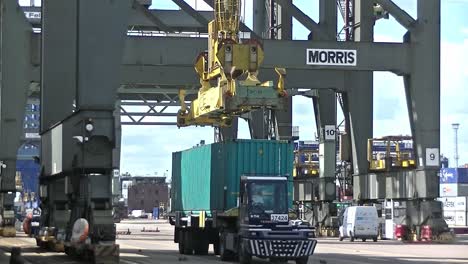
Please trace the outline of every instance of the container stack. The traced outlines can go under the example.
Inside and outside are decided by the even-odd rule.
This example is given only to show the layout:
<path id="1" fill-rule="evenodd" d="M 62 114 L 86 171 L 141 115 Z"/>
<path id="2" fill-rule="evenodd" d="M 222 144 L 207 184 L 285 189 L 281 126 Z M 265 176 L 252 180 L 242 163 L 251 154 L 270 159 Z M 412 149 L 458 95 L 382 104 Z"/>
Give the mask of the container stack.
<path id="1" fill-rule="evenodd" d="M 438 200 L 442 202 L 443 206 L 444 218 L 447 223 L 450 227 L 465 227 L 468 225 L 467 220 L 467 213 L 468 179 L 468 168 L 442 168 L 440 174 L 440 198 Z"/>

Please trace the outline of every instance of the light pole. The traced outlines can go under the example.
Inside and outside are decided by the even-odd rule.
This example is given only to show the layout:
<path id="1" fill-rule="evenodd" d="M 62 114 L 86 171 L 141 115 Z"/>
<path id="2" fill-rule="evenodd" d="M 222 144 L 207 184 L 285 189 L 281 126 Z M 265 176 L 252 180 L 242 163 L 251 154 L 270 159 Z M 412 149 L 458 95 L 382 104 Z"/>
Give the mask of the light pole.
<path id="1" fill-rule="evenodd" d="M 455 161 L 456 168 L 458 168 L 459 165 L 458 160 L 459 162 L 458 147 L 458 135 L 459 123 L 454 123 L 453 122 L 452 127 L 454 131 L 455 149 L 454 157 Z"/>

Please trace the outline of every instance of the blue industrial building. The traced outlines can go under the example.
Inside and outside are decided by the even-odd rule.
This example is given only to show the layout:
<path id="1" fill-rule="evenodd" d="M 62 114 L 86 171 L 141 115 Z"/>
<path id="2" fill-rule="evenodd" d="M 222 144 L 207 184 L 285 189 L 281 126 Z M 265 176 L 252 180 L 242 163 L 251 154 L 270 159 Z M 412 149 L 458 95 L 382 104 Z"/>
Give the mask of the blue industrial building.
<path id="1" fill-rule="evenodd" d="M 17 171 L 21 173 L 22 191 L 23 193 L 33 193 L 37 194 L 38 190 L 38 181 L 40 170 L 40 165 L 33 159 L 40 156 L 40 138 L 39 134 L 40 114 L 40 108 L 39 99 L 29 98 L 26 107 L 26 109 L 23 130 L 24 131 L 22 144 L 18 151 L 16 167 Z"/>

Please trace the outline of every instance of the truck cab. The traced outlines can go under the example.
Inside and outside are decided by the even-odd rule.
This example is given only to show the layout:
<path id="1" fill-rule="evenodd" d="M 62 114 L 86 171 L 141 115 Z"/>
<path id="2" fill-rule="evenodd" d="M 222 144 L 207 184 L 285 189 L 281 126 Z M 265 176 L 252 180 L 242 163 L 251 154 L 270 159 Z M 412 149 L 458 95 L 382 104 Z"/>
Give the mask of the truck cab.
<path id="1" fill-rule="evenodd" d="M 289 223 L 288 181 L 287 177 L 251 176 L 242 176 L 240 183 L 239 224 L 237 230 L 232 228 L 226 234 L 222 234 L 220 241 L 220 253 L 222 260 L 226 252 L 237 255 L 241 263 L 250 263 L 252 257 L 268 258 L 272 261 L 277 260 L 296 260 L 298 264 L 307 263 L 309 256 L 313 254 L 316 245 L 315 234 L 314 230 L 307 224 L 303 224 L 293 225 Z"/>
<path id="2" fill-rule="evenodd" d="M 288 197 L 287 182 L 284 177 L 253 177 L 244 176 L 241 178 L 240 197 L 240 212 L 241 226 L 257 225 L 272 226 L 287 224 L 289 220 L 288 215 Z"/>

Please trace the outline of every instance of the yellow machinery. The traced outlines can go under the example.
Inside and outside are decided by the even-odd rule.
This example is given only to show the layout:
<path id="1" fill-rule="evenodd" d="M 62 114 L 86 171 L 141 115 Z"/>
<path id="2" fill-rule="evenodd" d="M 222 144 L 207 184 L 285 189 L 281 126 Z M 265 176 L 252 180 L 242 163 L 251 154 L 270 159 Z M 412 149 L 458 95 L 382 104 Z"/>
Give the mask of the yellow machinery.
<path id="1" fill-rule="evenodd" d="M 208 51 L 200 54 L 196 60 L 195 69 L 200 79 L 201 87 L 198 93 L 198 98 L 192 101 L 190 109 L 185 103 L 185 90 L 179 90 L 179 98 L 181 102 L 181 108 L 178 113 L 177 123 L 179 127 L 195 125 L 204 126 L 216 126 L 223 127 L 230 126 L 233 116 L 237 116 L 257 108 L 284 109 L 286 103 L 286 93 L 284 89 L 284 80 L 286 73 L 285 69 L 275 68 L 280 80 L 276 88 L 272 81 L 260 82 L 257 77 L 259 67 L 263 61 L 264 53 L 261 44 L 251 39 L 240 44 L 239 29 L 241 13 L 241 0 L 215 0 L 215 20 L 210 22 L 208 26 Z"/>
<path id="2" fill-rule="evenodd" d="M 416 168 L 416 163 L 414 157 L 414 151 L 412 145 L 412 137 L 408 136 L 387 136 L 387 137 L 371 139 L 368 140 L 368 153 L 369 169 L 372 171 L 387 171 L 395 169 L 399 169 Z"/>
<path id="3" fill-rule="evenodd" d="M 319 175 L 319 169 L 318 154 L 318 150 L 295 150 L 294 153 L 295 158 L 294 161 L 293 177 L 313 177 Z"/>

